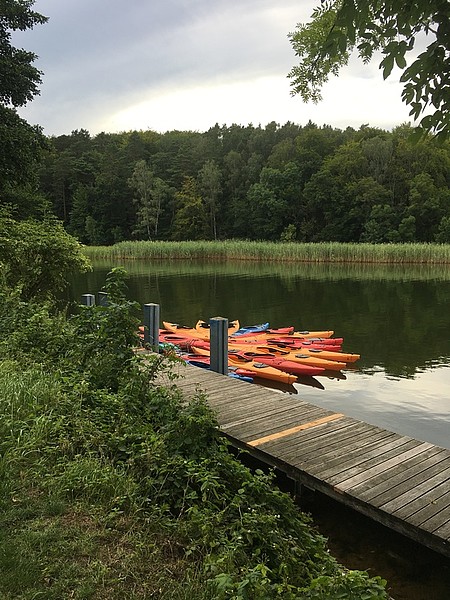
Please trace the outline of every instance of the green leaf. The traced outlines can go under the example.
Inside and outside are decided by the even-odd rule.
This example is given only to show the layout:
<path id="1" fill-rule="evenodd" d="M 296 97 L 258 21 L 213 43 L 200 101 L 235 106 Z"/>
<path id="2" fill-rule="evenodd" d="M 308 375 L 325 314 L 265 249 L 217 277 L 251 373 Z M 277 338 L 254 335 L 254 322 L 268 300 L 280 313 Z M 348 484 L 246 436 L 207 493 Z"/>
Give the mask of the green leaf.
<path id="1" fill-rule="evenodd" d="M 392 55 L 388 55 L 383 60 L 380 65 L 381 68 L 383 68 L 383 79 L 385 79 L 389 76 L 392 71 L 394 64 L 394 58 Z"/>
<path id="2" fill-rule="evenodd" d="M 405 59 L 404 55 L 400 54 L 402 55 L 397 55 L 396 54 L 395 61 L 397 65 L 400 69 L 404 69 L 407 65 L 406 59 Z"/>

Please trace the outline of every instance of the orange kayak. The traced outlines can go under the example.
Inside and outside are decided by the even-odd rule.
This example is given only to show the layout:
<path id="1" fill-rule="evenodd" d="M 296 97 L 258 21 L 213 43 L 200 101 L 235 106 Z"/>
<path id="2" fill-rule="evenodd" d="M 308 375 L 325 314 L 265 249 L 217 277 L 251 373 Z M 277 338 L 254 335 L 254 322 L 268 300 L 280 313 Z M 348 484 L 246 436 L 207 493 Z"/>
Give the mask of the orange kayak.
<path id="1" fill-rule="evenodd" d="M 294 384 L 297 380 L 297 376 L 274 367 L 257 361 L 250 360 L 244 360 L 240 357 L 229 355 L 229 366 L 238 366 L 253 374 L 254 376 L 279 382 L 289 384 Z"/>
<path id="2" fill-rule="evenodd" d="M 328 361 L 335 361 L 341 363 L 353 363 L 360 359 L 360 355 L 355 353 L 347 353 L 339 351 L 333 351 L 310 347 L 290 348 L 281 348 L 271 345 L 257 345 L 252 348 L 257 352 L 261 351 L 287 357 L 290 354 L 300 354 L 314 357 Z"/>

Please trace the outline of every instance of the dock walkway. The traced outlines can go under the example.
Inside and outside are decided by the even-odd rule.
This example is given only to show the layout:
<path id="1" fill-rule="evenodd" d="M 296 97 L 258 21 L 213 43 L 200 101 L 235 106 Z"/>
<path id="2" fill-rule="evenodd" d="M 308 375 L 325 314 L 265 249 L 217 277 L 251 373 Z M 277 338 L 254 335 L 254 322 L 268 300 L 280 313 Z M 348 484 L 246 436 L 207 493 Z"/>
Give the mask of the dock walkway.
<path id="1" fill-rule="evenodd" d="M 187 398 L 202 390 L 206 395 L 209 404 L 216 412 L 220 428 L 234 446 L 244 449 L 257 459 L 278 469 L 292 479 L 309 488 L 320 492 L 354 509 L 396 531 L 446 556 L 450 556 L 450 450 L 392 432 L 302 401 L 298 395 L 281 393 L 261 386 L 244 382 L 200 368 L 182 364 L 177 368 L 180 376 L 175 383 Z"/>

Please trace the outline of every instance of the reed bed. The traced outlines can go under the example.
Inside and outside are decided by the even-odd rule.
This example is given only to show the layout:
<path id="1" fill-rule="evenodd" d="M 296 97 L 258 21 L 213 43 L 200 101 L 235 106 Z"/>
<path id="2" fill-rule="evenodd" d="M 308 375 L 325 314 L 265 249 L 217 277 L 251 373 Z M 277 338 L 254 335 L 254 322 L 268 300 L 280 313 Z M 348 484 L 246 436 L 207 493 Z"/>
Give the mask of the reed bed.
<path id="1" fill-rule="evenodd" d="M 212 260 L 246 260 L 266 262 L 345 263 L 414 264 L 443 264 L 450 263 L 450 244 L 367 244 L 327 242 L 319 243 L 295 243 L 258 242 L 239 240 L 228 240 L 224 241 L 124 241 L 111 246 L 87 246 L 83 249 L 90 259 L 119 260 L 155 260 L 159 259 Z"/>

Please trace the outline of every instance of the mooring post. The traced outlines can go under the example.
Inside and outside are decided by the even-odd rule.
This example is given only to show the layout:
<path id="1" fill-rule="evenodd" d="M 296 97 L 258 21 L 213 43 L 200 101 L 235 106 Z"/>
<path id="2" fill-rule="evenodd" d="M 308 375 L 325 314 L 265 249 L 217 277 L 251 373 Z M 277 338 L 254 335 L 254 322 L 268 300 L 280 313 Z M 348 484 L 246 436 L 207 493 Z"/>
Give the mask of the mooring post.
<path id="1" fill-rule="evenodd" d="M 210 370 L 226 375 L 228 372 L 228 319 L 220 317 L 210 318 Z"/>
<path id="2" fill-rule="evenodd" d="M 159 352 L 159 339 L 160 317 L 160 308 L 159 304 L 149 303 L 143 305 L 144 313 L 144 317 L 143 321 L 144 327 L 144 344 L 149 344 L 155 352 Z"/>
<path id="3" fill-rule="evenodd" d="M 95 296 L 92 294 L 83 294 L 81 297 L 81 303 L 86 306 L 94 306 L 95 304 Z"/>
<path id="4" fill-rule="evenodd" d="M 97 294 L 98 298 L 98 302 L 99 306 L 104 306 L 105 308 L 108 304 L 108 296 L 107 292 L 99 291 Z"/>

